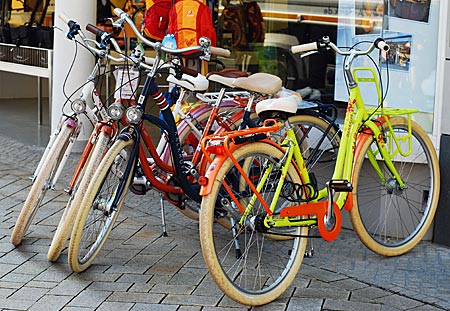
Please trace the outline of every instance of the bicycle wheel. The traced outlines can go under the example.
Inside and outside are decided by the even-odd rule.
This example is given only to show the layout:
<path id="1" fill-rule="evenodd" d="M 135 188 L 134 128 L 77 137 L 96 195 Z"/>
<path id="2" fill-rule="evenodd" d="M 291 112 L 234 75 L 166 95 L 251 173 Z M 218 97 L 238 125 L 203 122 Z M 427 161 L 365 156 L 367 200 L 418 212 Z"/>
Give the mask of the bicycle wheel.
<path id="1" fill-rule="evenodd" d="M 131 154 L 134 144 L 133 140 L 125 141 L 121 140 L 117 140 L 110 149 L 102 160 L 91 181 L 89 184 L 75 221 L 70 240 L 68 256 L 69 265 L 74 272 L 81 272 L 87 269 L 91 264 L 100 251 L 106 240 L 118 216 L 131 180 L 133 176 L 133 171 L 127 176 L 124 175 L 128 162 L 136 160 L 131 158 Z M 117 195 L 119 195 L 116 206 L 111 206 L 112 201 L 115 200 Z M 124 185 L 125 190 L 119 194 L 116 192 Z"/>
<path id="2" fill-rule="evenodd" d="M 324 188 L 326 184 L 332 177 L 334 170 L 335 163 L 340 142 L 340 134 L 335 127 L 331 126 L 327 133 L 330 123 L 326 120 L 317 116 L 307 115 L 296 115 L 289 118 L 289 122 L 293 128 L 308 170 L 310 173 L 314 173 L 317 183 L 317 188 L 320 189 Z"/>
<path id="3" fill-rule="evenodd" d="M 42 169 L 38 173 L 33 183 L 11 234 L 11 243 L 17 246 L 21 243 L 24 236 L 32 222 L 36 214 L 42 203 L 44 197 L 46 193 L 51 187 L 52 180 L 58 168 L 62 158 L 69 143 L 69 139 L 74 129 L 66 125 L 62 127 L 62 128 L 42 165 Z"/>
<path id="4" fill-rule="evenodd" d="M 192 168 L 199 170 L 198 163 L 192 163 L 193 158 L 201 139 L 194 134 L 190 125 L 186 122 L 183 122 L 178 128 L 180 142 L 183 153 L 183 157 L 187 164 L 191 163 Z M 219 108 L 220 118 L 232 129 L 238 129 L 241 119 L 234 121 L 232 115 L 242 111 L 242 108 L 237 106 L 228 106 Z M 193 200 L 186 198 L 182 209 L 180 206 L 175 205 L 178 210 L 184 215 L 193 220 L 198 221 L 199 215 L 200 204 L 199 204 Z M 192 120 L 198 130 L 203 131 L 210 116 L 210 110 L 204 110 L 204 112 L 196 116 L 194 121 Z M 170 148 L 166 148 L 167 151 L 165 155 L 170 162 L 172 161 L 170 158 Z M 216 130 L 219 124 L 215 123 L 212 127 L 212 130 Z M 198 173 L 202 174 L 205 172 L 200 172 Z"/>
<path id="5" fill-rule="evenodd" d="M 261 305 L 271 302 L 283 293 L 293 281 L 301 265 L 306 247 L 308 228 L 296 228 L 295 232 L 289 232 L 295 236 L 289 239 L 277 240 L 267 236 L 282 233 L 281 229 L 266 231 L 262 222 L 266 213 L 260 202 L 255 201 L 247 222 L 243 225 L 239 224 L 241 213 L 235 208 L 235 204 L 223 187 L 224 181 L 228 184 L 239 202 L 245 207 L 251 198 L 248 186 L 234 166 L 231 160 L 227 159 L 218 169 L 211 192 L 203 198 L 200 213 L 200 239 L 204 259 L 212 277 L 223 292 L 235 301 L 248 305 Z M 270 205 L 275 186 L 279 183 L 280 172 L 274 164 L 283 157 L 283 153 L 278 148 L 265 143 L 260 142 L 240 146 L 233 154 L 241 164 L 247 174 L 256 185 L 266 169 L 273 168 L 260 193 Z M 285 181 L 300 183 L 300 177 L 294 167 L 290 166 Z M 279 211 L 284 207 L 295 204 L 280 196 L 274 211 Z M 224 227 L 216 222 L 218 215 L 229 218 L 231 228 Z"/>
<path id="6" fill-rule="evenodd" d="M 102 131 L 101 131 L 98 136 L 84 168 L 80 173 L 78 177 L 59 223 L 52 240 L 47 256 L 49 261 L 56 261 L 65 245 L 75 220 L 80 205 L 86 193 L 89 184 L 107 148 L 110 138 L 108 134 Z"/>
<path id="7" fill-rule="evenodd" d="M 433 144 L 425 131 L 417 124 L 413 122 L 412 127 L 413 153 L 409 156 L 395 155 L 394 164 L 406 186 L 402 189 L 380 159 L 376 160 L 386 181 L 383 183 L 366 155 L 376 152 L 377 148 L 376 142 L 371 136 L 364 144 L 360 152 L 357 156 L 354 168 L 354 191 L 353 195 L 354 205 L 350 212 L 351 221 L 356 232 L 363 244 L 376 253 L 385 256 L 395 256 L 403 254 L 412 249 L 425 235 L 433 219 L 437 206 L 440 188 L 439 181 L 440 176 L 438 161 Z M 407 119 L 398 117 L 390 120 L 394 133 L 386 132 L 386 140 L 387 148 L 391 154 L 395 153 L 398 149 L 391 139 L 393 134 L 400 139 L 400 145 L 403 150 L 408 150 L 408 126 Z"/>

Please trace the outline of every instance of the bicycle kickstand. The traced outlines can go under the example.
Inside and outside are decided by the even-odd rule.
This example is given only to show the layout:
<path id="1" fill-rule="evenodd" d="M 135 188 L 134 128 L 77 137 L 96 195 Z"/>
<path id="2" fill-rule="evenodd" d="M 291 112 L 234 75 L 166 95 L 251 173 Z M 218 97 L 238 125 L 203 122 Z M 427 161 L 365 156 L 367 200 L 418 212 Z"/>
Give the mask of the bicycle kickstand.
<path id="1" fill-rule="evenodd" d="M 162 228 L 162 232 L 161 236 L 167 237 L 168 236 L 167 231 L 166 223 L 165 218 L 165 213 L 164 202 L 163 197 L 161 191 L 160 194 L 160 198 L 161 212 Z"/>
<path id="2" fill-rule="evenodd" d="M 312 238 L 308 238 L 308 244 L 305 251 L 305 255 L 303 255 L 307 258 L 312 258 L 314 255 L 314 249 L 313 240 Z"/>

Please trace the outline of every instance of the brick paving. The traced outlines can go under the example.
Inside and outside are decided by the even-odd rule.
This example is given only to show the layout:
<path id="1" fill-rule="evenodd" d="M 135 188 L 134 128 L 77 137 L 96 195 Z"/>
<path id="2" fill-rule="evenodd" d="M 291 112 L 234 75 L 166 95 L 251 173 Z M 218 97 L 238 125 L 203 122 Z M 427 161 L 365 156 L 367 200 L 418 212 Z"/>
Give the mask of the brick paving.
<path id="1" fill-rule="evenodd" d="M 351 230 L 344 230 L 336 241 L 329 243 L 314 238 L 314 258 L 305 258 L 295 282 L 279 299 L 267 305 L 253 308 L 238 304 L 224 296 L 212 280 L 204 263 L 200 249 L 197 223 L 183 216 L 167 203 L 166 208 L 169 237 L 161 237 L 161 220 L 158 194 L 153 191 L 142 197 L 129 193 L 115 228 L 93 266 L 81 274 L 73 273 L 67 265 L 67 248 L 56 263 L 49 263 L 46 258 L 48 247 L 67 198 L 62 189 L 66 184 L 76 159 L 71 158 L 57 189 L 48 194 L 21 246 L 16 248 L 9 241 L 10 233 L 30 186 L 29 177 L 43 152 L 43 148 L 25 145 L 7 138 L 0 137 L 0 253 L 0 310 L 87 310 L 218 311 L 264 310 L 279 311 L 324 310 L 450 310 L 450 249 L 428 242 L 422 242 L 408 254 L 394 258 L 381 257 L 367 250 L 359 241 Z"/>

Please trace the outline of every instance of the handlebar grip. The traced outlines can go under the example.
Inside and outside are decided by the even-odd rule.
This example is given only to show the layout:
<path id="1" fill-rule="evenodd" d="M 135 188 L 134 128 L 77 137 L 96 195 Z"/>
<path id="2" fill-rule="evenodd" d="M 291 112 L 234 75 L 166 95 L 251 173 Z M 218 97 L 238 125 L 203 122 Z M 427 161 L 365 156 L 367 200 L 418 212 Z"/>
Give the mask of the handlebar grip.
<path id="1" fill-rule="evenodd" d="M 210 48 L 211 54 L 219 56 L 228 57 L 232 56 L 230 50 L 216 47 L 210 46 Z"/>
<path id="2" fill-rule="evenodd" d="M 311 51 L 318 50 L 318 42 L 312 42 L 310 43 L 293 46 L 291 48 L 291 52 L 294 54 Z"/>
<path id="3" fill-rule="evenodd" d="M 58 16 L 65 24 L 68 24 L 69 22 L 69 18 L 63 13 L 59 13 Z"/>
<path id="4" fill-rule="evenodd" d="M 389 51 L 390 47 L 382 38 L 377 38 L 379 39 L 376 39 L 374 43 L 375 47 L 376 47 L 381 50 L 386 52 Z"/>
<path id="5" fill-rule="evenodd" d="M 105 31 L 91 24 L 87 24 L 86 26 L 86 30 L 92 33 L 97 36 L 101 36 L 100 37 L 105 33 Z"/>
<path id="6" fill-rule="evenodd" d="M 181 71 L 185 74 L 195 77 L 197 77 L 199 73 L 195 70 L 187 67 L 182 66 L 181 69 Z"/>
<path id="7" fill-rule="evenodd" d="M 113 11 L 115 15 L 119 17 L 124 13 L 125 13 L 122 9 L 118 8 L 115 8 Z"/>

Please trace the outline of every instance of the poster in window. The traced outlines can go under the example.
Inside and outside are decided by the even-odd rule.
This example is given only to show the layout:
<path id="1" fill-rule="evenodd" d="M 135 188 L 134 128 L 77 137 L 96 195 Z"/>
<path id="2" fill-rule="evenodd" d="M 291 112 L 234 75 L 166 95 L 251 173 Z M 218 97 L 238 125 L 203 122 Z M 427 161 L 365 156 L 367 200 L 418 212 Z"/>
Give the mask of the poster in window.
<path id="1" fill-rule="evenodd" d="M 410 108 L 417 108 L 421 112 L 414 117 L 431 133 L 433 126 L 433 116 L 435 101 L 436 71 L 439 23 L 439 10 L 440 2 L 436 0 L 422 0 L 423 15 L 419 16 L 415 8 L 411 8 L 408 14 L 403 10 L 399 15 L 396 11 L 400 2 L 404 4 L 406 0 L 401 1 L 383 0 L 376 1 L 369 0 L 373 9 L 375 6 L 373 29 L 368 32 L 362 31 L 359 22 L 363 16 L 361 7 L 366 10 L 366 6 L 359 1 L 351 0 L 339 0 L 337 45 L 341 47 L 348 47 L 356 45 L 361 49 L 367 48 L 367 44 L 363 42 L 372 40 L 378 36 L 384 38 L 389 44 L 391 48 L 390 52 L 382 58 L 377 50 L 371 54 L 373 61 L 366 59 L 358 59 L 355 66 L 381 67 L 381 78 L 386 96 L 384 103 L 387 107 Z M 346 102 L 348 94 L 342 70 L 337 70 L 335 76 L 335 100 Z M 343 58 L 336 56 L 336 68 L 342 68 Z M 377 98 L 363 99 L 377 105 Z"/>

